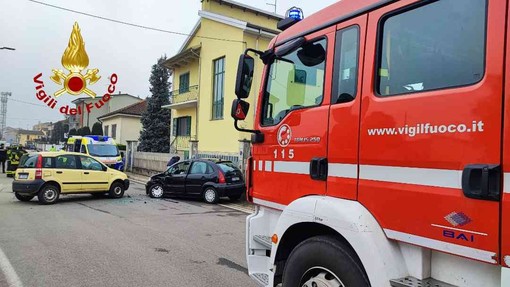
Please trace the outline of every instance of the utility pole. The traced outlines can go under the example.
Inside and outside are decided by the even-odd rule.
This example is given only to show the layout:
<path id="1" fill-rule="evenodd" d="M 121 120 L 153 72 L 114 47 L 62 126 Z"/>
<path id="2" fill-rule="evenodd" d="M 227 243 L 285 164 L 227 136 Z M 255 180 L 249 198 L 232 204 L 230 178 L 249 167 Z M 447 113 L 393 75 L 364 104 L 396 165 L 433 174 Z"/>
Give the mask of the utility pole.
<path id="1" fill-rule="evenodd" d="M 11 92 L 4 92 L 0 93 L 0 139 L 3 139 L 6 126 L 7 105 L 8 100 L 9 99 L 7 98 L 11 96 Z"/>
<path id="2" fill-rule="evenodd" d="M 277 11 L 277 0 L 274 0 L 274 4 L 272 3 L 266 3 L 266 5 L 273 6 L 274 8 L 274 12 L 276 15 Z"/>

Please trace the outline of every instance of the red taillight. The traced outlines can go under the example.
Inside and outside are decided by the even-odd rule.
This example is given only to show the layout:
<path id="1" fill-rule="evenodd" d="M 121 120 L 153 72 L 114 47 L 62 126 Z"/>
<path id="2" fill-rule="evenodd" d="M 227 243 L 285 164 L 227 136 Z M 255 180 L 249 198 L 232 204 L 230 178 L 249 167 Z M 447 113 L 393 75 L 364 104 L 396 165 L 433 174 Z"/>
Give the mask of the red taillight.
<path id="1" fill-rule="evenodd" d="M 35 179 L 42 179 L 42 155 L 38 155 L 38 156 L 35 167 L 36 168 L 35 173 Z"/>
<path id="2" fill-rule="evenodd" d="M 222 171 L 219 171 L 218 174 L 218 182 L 221 183 L 226 183 L 225 177 Z"/>

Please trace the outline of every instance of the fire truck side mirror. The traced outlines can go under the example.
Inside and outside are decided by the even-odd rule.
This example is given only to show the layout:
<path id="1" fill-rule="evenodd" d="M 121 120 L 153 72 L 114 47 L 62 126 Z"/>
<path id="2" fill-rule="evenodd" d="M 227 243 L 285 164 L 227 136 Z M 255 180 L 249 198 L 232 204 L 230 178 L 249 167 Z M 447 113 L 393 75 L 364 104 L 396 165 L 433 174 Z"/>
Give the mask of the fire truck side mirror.
<path id="1" fill-rule="evenodd" d="M 232 104 L 231 113 L 232 118 L 236 120 L 241 120 L 241 121 L 245 120 L 249 110 L 249 103 L 241 99 L 235 99 Z"/>
<path id="2" fill-rule="evenodd" d="M 248 98 L 251 88 L 253 79 L 254 67 L 254 58 L 246 54 L 240 55 L 238 66 L 235 89 L 235 93 L 237 97 L 241 99 Z"/>

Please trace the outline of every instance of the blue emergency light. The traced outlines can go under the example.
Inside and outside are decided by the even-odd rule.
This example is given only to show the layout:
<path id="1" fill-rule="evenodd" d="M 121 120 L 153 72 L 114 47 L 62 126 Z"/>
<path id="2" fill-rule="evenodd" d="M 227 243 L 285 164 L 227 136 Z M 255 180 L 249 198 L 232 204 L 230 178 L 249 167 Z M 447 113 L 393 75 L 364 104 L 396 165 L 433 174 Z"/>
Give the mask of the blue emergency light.
<path id="1" fill-rule="evenodd" d="M 292 18 L 298 21 L 304 19 L 304 14 L 302 9 L 297 7 L 293 7 L 288 10 L 287 9 L 286 17 L 288 18 Z"/>

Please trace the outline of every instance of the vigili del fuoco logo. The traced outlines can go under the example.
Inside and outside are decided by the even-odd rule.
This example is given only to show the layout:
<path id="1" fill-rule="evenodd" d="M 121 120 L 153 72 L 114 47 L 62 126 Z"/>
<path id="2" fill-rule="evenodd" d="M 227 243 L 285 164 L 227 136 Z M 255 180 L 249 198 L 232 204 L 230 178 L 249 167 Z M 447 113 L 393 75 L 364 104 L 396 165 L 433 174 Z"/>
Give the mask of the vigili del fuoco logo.
<path id="1" fill-rule="evenodd" d="M 44 86 L 42 79 L 43 74 L 41 72 L 33 78 L 36 85 L 36 98 L 44 103 L 52 109 L 56 108 L 58 103 L 57 98 L 66 93 L 73 96 L 84 94 L 92 98 L 96 98 L 96 93 L 88 86 L 92 86 L 100 80 L 99 69 L 96 68 L 84 70 L 89 66 L 89 59 L 85 49 L 85 44 L 80 31 L 79 25 L 75 21 L 71 34 L 68 45 L 62 56 L 61 64 L 68 72 L 58 69 L 52 69 L 53 75 L 49 78 L 63 88 L 50 95 L 43 90 Z M 90 113 L 92 109 L 101 107 L 110 100 L 112 94 L 115 90 L 115 86 L 118 80 L 118 75 L 114 73 L 109 77 L 110 83 L 107 91 L 100 100 L 94 103 L 87 103 L 85 107 L 87 113 Z M 60 113 L 68 115 L 78 115 L 84 113 L 79 105 L 78 108 L 70 108 L 68 104 L 59 108 Z"/>

